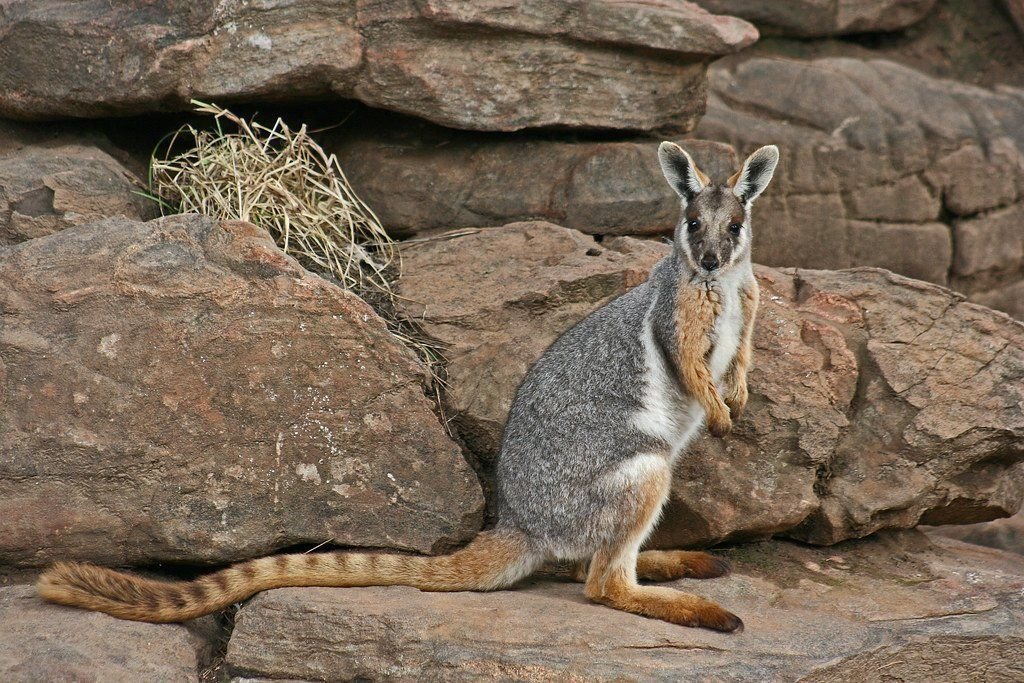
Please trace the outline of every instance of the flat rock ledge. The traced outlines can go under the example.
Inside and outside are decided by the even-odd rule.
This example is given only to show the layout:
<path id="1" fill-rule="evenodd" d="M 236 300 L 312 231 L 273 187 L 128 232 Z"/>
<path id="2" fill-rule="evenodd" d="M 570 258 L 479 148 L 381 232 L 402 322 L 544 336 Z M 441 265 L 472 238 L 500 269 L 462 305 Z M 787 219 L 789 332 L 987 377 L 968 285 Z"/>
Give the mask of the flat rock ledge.
<path id="1" fill-rule="evenodd" d="M 261 679 L 315 681 L 385 680 L 400 681 L 584 681 L 775 680 L 842 681 L 899 680 L 957 681 L 982 673 L 990 681 L 1021 680 L 1024 669 L 1019 653 L 1024 646 L 1024 572 L 1017 556 L 946 540 L 930 544 L 919 532 L 903 532 L 896 536 L 847 543 L 831 549 L 815 549 L 779 540 L 739 547 L 724 553 L 734 562 L 735 573 L 718 581 L 677 581 L 675 587 L 719 600 L 744 618 L 747 629 L 741 634 L 727 635 L 676 626 L 587 603 L 580 585 L 556 578 L 537 580 L 518 590 L 493 593 L 428 594 L 410 588 L 284 589 L 262 594 L 240 609 L 227 652 L 227 667 L 237 680 Z"/>
<path id="2" fill-rule="evenodd" d="M 456 128 L 508 131 L 540 126 L 649 130 L 659 128 L 690 130 L 704 111 L 706 65 L 717 56 L 734 52 L 756 41 L 757 29 L 739 18 L 711 14 L 691 3 L 627 3 L 604 0 L 566 3 L 537 0 L 519 3 L 438 0 L 328 3 L 304 0 L 282 3 L 213 2 L 81 3 L 38 0 L 4 4 L 0 25 L 0 116 L 28 120 L 106 116 L 189 108 L 190 97 L 218 103 L 355 99 L 377 108 L 404 112 Z"/>
<path id="3" fill-rule="evenodd" d="M 210 616 L 195 620 L 186 625 L 168 624 L 161 625 L 124 621 L 103 614 L 72 609 L 45 603 L 36 596 L 34 586 L 19 585 L 0 588 L 0 679 L 8 683 L 34 683 L 40 681 L 198 681 L 200 672 L 209 668 L 219 632 L 216 617 Z"/>

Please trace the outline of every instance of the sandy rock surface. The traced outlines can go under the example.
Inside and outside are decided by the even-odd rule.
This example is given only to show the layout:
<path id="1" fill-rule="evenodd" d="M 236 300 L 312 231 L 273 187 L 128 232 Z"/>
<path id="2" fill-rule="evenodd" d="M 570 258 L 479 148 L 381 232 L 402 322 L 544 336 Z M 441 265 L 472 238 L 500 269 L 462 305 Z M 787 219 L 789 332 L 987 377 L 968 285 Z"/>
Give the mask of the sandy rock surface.
<path id="1" fill-rule="evenodd" d="M 216 617 L 204 617 L 186 625 L 160 625 L 124 621 L 102 614 L 70 609 L 42 602 L 35 594 L 34 587 L 22 585 L 0 587 L 0 678 L 10 683 L 34 683 L 38 681 L 199 681 L 200 671 L 207 667 L 219 636 Z"/>
<path id="2" fill-rule="evenodd" d="M 537 580 L 517 590 L 492 593 L 429 594 L 406 588 L 322 589 L 283 589 L 262 594 L 240 609 L 227 654 L 229 671 L 246 678 L 330 681 L 366 679 L 470 681 L 618 680 L 677 681 L 681 679 L 851 681 L 878 680 L 880 670 L 895 680 L 956 681 L 984 671 L 988 681 L 1011 681 L 1024 675 L 1019 653 L 1024 644 L 1021 590 L 1024 584 L 1019 557 L 946 540 L 932 546 L 918 532 L 820 549 L 775 541 L 742 547 L 725 553 L 734 563 L 733 575 L 710 581 L 681 580 L 670 585 L 717 600 L 743 617 L 746 631 L 733 636 L 680 627 L 587 603 L 580 585 L 557 579 Z"/>
<path id="3" fill-rule="evenodd" d="M 85 559 L 114 566 L 163 562 L 218 563 L 257 556 L 296 544 L 334 543 L 432 552 L 465 540 L 479 529 L 483 500 L 478 479 L 444 429 L 424 393 L 425 373 L 410 351 L 397 342 L 368 304 L 307 271 L 276 248 L 268 234 L 247 223 L 222 223 L 193 215 L 141 223 L 119 218 L 71 228 L 0 251 L 0 519 L 4 519 L 0 564 L 37 567 L 58 559 Z"/>

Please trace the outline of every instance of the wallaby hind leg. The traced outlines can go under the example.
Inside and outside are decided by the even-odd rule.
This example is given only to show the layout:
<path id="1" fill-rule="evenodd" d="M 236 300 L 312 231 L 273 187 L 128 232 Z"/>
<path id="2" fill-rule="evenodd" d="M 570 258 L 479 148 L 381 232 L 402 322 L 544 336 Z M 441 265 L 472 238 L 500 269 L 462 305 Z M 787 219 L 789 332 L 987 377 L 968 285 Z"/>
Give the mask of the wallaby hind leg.
<path id="1" fill-rule="evenodd" d="M 637 564 L 637 575 L 640 580 L 667 581 L 683 578 L 706 579 L 721 577 L 730 571 L 729 563 L 706 552 L 675 550 L 647 550 L 639 553 Z"/>
<path id="2" fill-rule="evenodd" d="M 730 572 L 730 566 L 728 562 L 705 552 L 676 550 L 646 550 L 639 553 L 637 561 L 637 578 L 641 580 L 658 581 L 669 581 L 683 578 L 706 579 L 722 577 Z M 589 568 L 589 559 L 575 563 L 570 569 L 570 577 L 575 581 L 582 583 L 586 581 Z"/>
<path id="3" fill-rule="evenodd" d="M 690 627 L 703 627 L 730 632 L 742 628 L 742 620 L 711 601 L 666 587 L 642 586 L 637 583 L 637 566 L 640 546 L 652 530 L 668 492 L 670 474 L 667 464 L 664 469 L 650 472 L 644 480 L 637 483 L 636 490 L 631 492 L 637 504 L 632 512 L 632 519 L 622 525 L 621 534 L 595 553 L 590 563 L 585 592 L 589 599 L 628 612 Z"/>

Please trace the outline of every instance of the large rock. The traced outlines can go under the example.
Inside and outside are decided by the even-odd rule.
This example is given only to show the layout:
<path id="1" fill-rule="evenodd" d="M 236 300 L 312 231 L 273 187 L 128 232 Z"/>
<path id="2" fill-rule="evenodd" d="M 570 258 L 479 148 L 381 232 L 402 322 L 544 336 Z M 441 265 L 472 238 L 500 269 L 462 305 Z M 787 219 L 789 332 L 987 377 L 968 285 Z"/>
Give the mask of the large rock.
<path id="1" fill-rule="evenodd" d="M 690 3 L 557 2 L 538 0 L 515 4 L 493 1 L 468 3 L 439 0 L 384 2 L 372 0 L 326 3 L 304 0 L 282 3 L 160 2 L 67 2 L 38 0 L 7 3 L 0 18 L 0 115 L 15 118 L 89 117 L 188 108 L 190 97 L 215 102 L 352 98 L 462 129 L 503 130 L 548 126 L 620 129 L 691 129 L 703 111 L 706 64 L 715 56 L 737 51 L 757 39 L 756 29 L 738 18 L 714 16 Z"/>
<path id="2" fill-rule="evenodd" d="M 1008 551 L 1024 555 L 1024 510 L 1013 517 L 976 524 L 936 527 L 928 532 L 963 541 Z"/>
<path id="3" fill-rule="evenodd" d="M 1003 4 L 1019 32 L 1024 35 L 1024 2 L 1021 0 L 1003 0 Z"/>
<path id="4" fill-rule="evenodd" d="M 496 681 L 691 680 L 740 681 L 792 680 L 829 681 L 902 680 L 949 682 L 983 677 L 995 681 L 1019 680 L 1024 674 L 1019 654 L 1024 644 L 1024 578 L 1019 557 L 945 540 L 930 546 L 918 532 L 907 532 L 899 537 L 853 542 L 825 550 L 776 541 L 738 548 L 725 554 L 734 562 L 734 574 L 716 581 L 677 581 L 673 586 L 718 600 L 745 619 L 745 632 L 728 635 L 677 626 L 587 603 L 580 585 L 555 580 L 535 581 L 518 590 L 489 593 L 426 594 L 409 588 L 285 589 L 263 593 L 240 609 L 227 654 L 229 672 L 246 679 L 321 681 L 366 680 Z"/>
<path id="5" fill-rule="evenodd" d="M 469 538 L 478 530 L 483 502 L 478 479 L 443 429 L 424 393 L 425 373 L 412 354 L 389 334 L 382 320 L 359 298 L 309 273 L 277 249 L 267 233 L 251 225 L 183 215 L 142 224 L 119 218 L 71 228 L 0 251 L 0 520 L 0 564 L 38 566 L 59 559 L 81 559 L 116 565 L 164 562 L 219 563 L 260 555 L 286 546 L 323 543 L 436 551 Z"/>
<path id="6" fill-rule="evenodd" d="M 773 0 L 769 2 L 751 2 L 747 0 L 694 0 L 697 4 L 712 12 L 738 16 L 752 22 L 765 34 L 801 37 L 820 37 L 903 29 L 920 21 L 931 11 L 937 0 Z"/>
<path id="7" fill-rule="evenodd" d="M 1016 312 L 998 292 L 1024 279 L 1024 249 L 1019 228 L 1024 171 L 1024 91 L 1008 88 L 992 90 L 935 78 L 888 61 L 833 58 L 810 60 L 757 58 L 714 67 L 709 76 L 709 111 L 696 132 L 699 136 L 728 142 L 744 153 L 761 144 L 778 143 L 783 157 L 771 188 L 755 208 L 759 237 L 754 258 L 765 264 L 833 269 L 862 265 L 885 267 L 905 275 L 950 286 L 976 299 Z"/>
<path id="8" fill-rule="evenodd" d="M 99 613 L 64 608 L 40 601 L 33 586 L 0 587 L 0 678 L 9 683 L 33 683 L 39 681 L 111 681 L 120 680 L 199 681 L 200 669 L 207 666 L 218 635 L 214 617 L 203 618 L 188 625 L 161 625 L 124 621 Z"/>
<path id="9" fill-rule="evenodd" d="M 24 146 L 8 153 L 0 152 L 0 244 L 11 244 L 56 232 L 70 226 L 115 216 L 139 219 L 153 218 L 156 213 L 156 203 L 138 194 L 145 187 L 139 179 L 105 151 L 88 144 L 64 144 L 53 146 L 36 144 Z"/>
<path id="10" fill-rule="evenodd" d="M 324 145 L 337 155 L 355 191 L 373 208 L 390 233 L 403 236 L 426 230 L 505 224 L 511 221 L 542 219 L 588 232 L 603 234 L 659 233 L 672 230 L 678 217 L 678 198 L 664 180 L 657 159 L 657 142 L 563 141 L 540 138 L 497 139 L 386 117 L 384 125 L 375 125 L 364 117 L 327 135 Z M 728 145 L 698 140 L 681 141 L 707 173 L 723 182 L 738 168 L 735 153 Z"/>
<path id="11" fill-rule="evenodd" d="M 749 409 L 726 440 L 704 437 L 679 464 L 670 503 L 655 541 L 662 545 L 696 545 L 783 533 L 813 543 L 832 543 L 885 528 L 980 521 L 1014 513 L 1024 497 L 1024 380 L 1024 325 L 970 302 L 944 288 L 869 268 L 837 272 L 757 268 L 762 291 Z M 472 450 L 487 463 L 497 454 L 504 421 L 515 390 L 527 368 L 560 333 L 594 309 L 639 282 L 669 247 L 620 237 L 599 243 L 574 231 L 543 223 L 522 223 L 413 244 L 405 250 L 402 294 L 413 302 L 408 308 L 427 332 L 448 345 L 450 395 L 456 428 Z M 474 284 L 453 289 L 451 282 Z"/>

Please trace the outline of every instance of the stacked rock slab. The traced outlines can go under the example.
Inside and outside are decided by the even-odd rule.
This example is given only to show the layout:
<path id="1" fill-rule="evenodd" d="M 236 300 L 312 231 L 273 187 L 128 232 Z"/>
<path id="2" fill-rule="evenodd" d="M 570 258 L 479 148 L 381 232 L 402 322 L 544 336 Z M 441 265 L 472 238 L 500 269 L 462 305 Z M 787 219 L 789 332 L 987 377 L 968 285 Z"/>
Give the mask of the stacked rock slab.
<path id="1" fill-rule="evenodd" d="M 480 527 L 483 499 L 478 479 L 440 423 L 424 393 L 425 370 L 363 300 L 306 271 L 279 250 L 267 233 L 247 223 L 224 223 L 196 216 L 180 216 L 143 223 L 118 218 L 68 229 L 0 250 L 0 515 L 0 565 L 38 567 L 60 559 L 81 559 L 111 565 L 174 563 L 214 564 L 263 555 L 288 546 L 319 543 L 437 552 L 469 539 Z"/>
<path id="2" fill-rule="evenodd" d="M 227 670 L 248 680 L 320 681 L 324 680 L 541 681 L 679 680 L 860 682 L 882 680 L 921 681 L 973 680 L 982 671 L 986 680 L 1018 681 L 1024 673 L 1019 655 L 1024 639 L 1022 576 L 1020 557 L 946 540 L 931 547 L 915 532 L 850 543 L 824 550 L 778 541 L 743 546 L 724 554 L 734 563 L 733 574 L 713 581 L 682 580 L 668 585 L 719 601 L 744 618 L 745 632 L 729 635 L 671 625 L 586 602 L 581 585 L 550 579 L 513 591 L 450 594 L 422 593 L 410 588 L 284 589 L 262 594 L 240 609 L 227 652 Z"/>
<path id="3" fill-rule="evenodd" d="M 781 146 L 782 160 L 771 189 L 755 208 L 761 237 L 754 256 L 765 264 L 833 269 L 861 265 L 883 266 L 909 276 L 951 286 L 976 300 L 1024 318 L 1020 281 L 1024 280 L 1024 203 L 1024 92 L 1009 88 L 991 90 L 935 78 L 888 61 L 830 58 L 806 61 L 759 58 L 718 66 L 709 73 L 709 110 L 696 132 L 701 136 L 729 142 L 742 152 L 770 142 Z"/>
<path id="4" fill-rule="evenodd" d="M 512 12 L 506 2 L 403 1 L 355 0 L 335 4 L 303 0 L 287 3 L 158 2 L 146 3 L 75 3 L 36 1 L 8 3 L 0 20 L 0 115 L 13 118 L 92 117 L 188 108 L 190 97 L 226 103 L 236 101 L 287 101 L 352 98 L 380 108 L 412 114 L 450 127 L 502 131 L 541 126 L 642 130 L 690 130 L 704 109 L 706 65 L 715 57 L 741 49 L 757 39 L 756 29 L 741 19 L 713 15 L 691 3 L 661 4 L 535 0 L 517 4 Z"/>
<path id="5" fill-rule="evenodd" d="M 711 67 L 709 110 L 694 133 L 702 140 L 680 140 L 716 182 L 723 182 L 735 170 L 736 154 L 723 141 L 743 155 L 763 144 L 779 144 L 783 158 L 772 185 L 753 211 L 759 228 L 754 260 L 770 265 L 830 269 L 870 265 L 956 289 L 976 301 L 1024 319 L 1024 153 L 1024 95 L 1010 88 L 991 90 L 935 78 L 888 61 L 834 58 L 807 61 L 736 57 Z M 662 179 L 656 161 L 656 139 L 564 141 L 536 135 L 499 139 L 387 119 L 377 125 L 340 128 L 326 142 L 349 170 L 353 186 L 379 210 L 389 228 L 400 235 L 441 228 L 493 225 L 515 220 L 542 219 L 597 234 L 636 235 L 667 233 L 678 217 L 678 200 Z"/>
<path id="6" fill-rule="evenodd" d="M 906 28 L 924 19 L 936 4 L 936 0 L 775 0 L 771 2 L 750 2 L 746 0 L 695 0 L 697 4 L 713 12 L 738 16 L 752 22 L 766 35 L 781 35 L 805 38 L 833 36 L 860 33 L 893 31 Z"/>
<path id="7" fill-rule="evenodd" d="M 70 226 L 114 216 L 142 219 L 154 217 L 157 204 L 139 195 L 144 186 L 141 180 L 105 150 L 111 146 L 103 137 L 86 131 L 71 132 L 68 128 L 22 125 L 0 121 L 0 244 L 11 244 L 52 233 Z"/>
<path id="8" fill-rule="evenodd" d="M 679 463 L 669 505 L 655 540 L 665 546 L 695 545 L 778 534 L 825 545 L 889 528 L 982 521 L 1015 513 L 1024 497 L 1024 410 L 1024 324 L 970 302 L 947 289 L 871 268 L 834 272 L 757 267 L 762 292 L 749 408 L 726 440 L 703 437 Z M 594 309 L 644 279 L 651 266 L 669 250 L 666 245 L 620 237 L 599 243 L 577 232 L 545 223 L 521 223 L 415 244 L 404 250 L 403 296 L 414 302 L 408 309 L 428 333 L 447 344 L 454 423 L 472 450 L 486 462 L 496 455 L 505 418 L 518 383 L 530 365 L 559 334 Z M 476 286 L 452 289 L 451 282 L 475 282 Z"/>
<path id="9" fill-rule="evenodd" d="M 401 237 L 432 230 L 505 224 L 512 221 L 542 219 L 592 234 L 651 234 L 671 230 L 678 217 L 678 199 L 665 183 L 656 156 L 656 141 L 588 141 L 553 139 L 549 136 L 510 136 L 504 138 L 449 130 L 412 120 L 387 117 L 374 123 L 359 115 L 351 124 L 325 134 L 325 147 L 337 155 L 354 189 L 375 211 L 390 233 Z M 736 155 L 729 145 L 700 140 L 680 140 L 706 173 L 722 182 L 737 169 Z"/>

